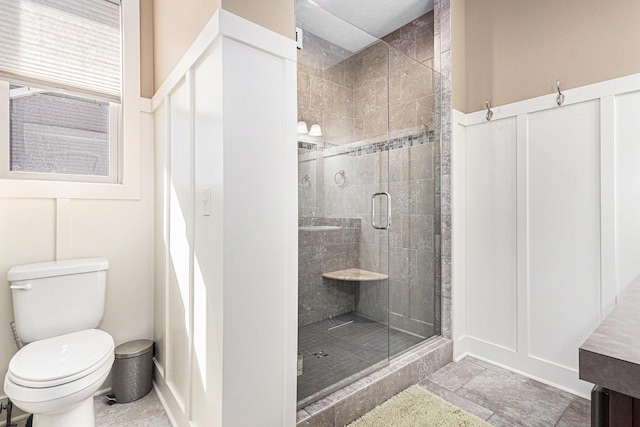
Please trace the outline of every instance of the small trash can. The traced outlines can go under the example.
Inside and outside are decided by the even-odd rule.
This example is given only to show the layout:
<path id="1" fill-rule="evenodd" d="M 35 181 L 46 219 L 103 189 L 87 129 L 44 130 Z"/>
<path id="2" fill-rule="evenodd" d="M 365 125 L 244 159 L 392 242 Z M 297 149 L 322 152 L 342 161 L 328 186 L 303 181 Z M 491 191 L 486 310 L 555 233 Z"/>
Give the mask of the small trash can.
<path id="1" fill-rule="evenodd" d="M 145 339 L 141 339 L 128 342 L 120 345 L 115 348 L 115 359 L 112 372 L 112 392 L 115 397 L 116 403 L 127 403 L 140 399 L 149 393 L 152 387 L 153 361 L 153 341 Z"/>

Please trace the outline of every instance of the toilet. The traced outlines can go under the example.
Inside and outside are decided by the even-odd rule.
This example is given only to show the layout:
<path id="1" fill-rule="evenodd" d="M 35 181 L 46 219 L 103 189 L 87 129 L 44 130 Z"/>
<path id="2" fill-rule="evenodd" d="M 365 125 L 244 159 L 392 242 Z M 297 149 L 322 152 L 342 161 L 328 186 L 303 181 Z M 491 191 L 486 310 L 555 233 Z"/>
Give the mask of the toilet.
<path id="1" fill-rule="evenodd" d="M 26 345 L 15 354 L 10 362 L 4 384 L 4 391 L 11 401 L 23 411 L 34 414 L 33 427 L 95 427 L 93 395 L 101 387 L 108 375 L 114 360 L 114 341 L 109 334 L 96 328 L 101 321 L 104 313 L 106 284 L 106 272 L 109 267 L 108 259 L 92 258 L 39 263 L 12 267 L 6 275 L 11 287 L 16 328 L 20 339 Z"/>

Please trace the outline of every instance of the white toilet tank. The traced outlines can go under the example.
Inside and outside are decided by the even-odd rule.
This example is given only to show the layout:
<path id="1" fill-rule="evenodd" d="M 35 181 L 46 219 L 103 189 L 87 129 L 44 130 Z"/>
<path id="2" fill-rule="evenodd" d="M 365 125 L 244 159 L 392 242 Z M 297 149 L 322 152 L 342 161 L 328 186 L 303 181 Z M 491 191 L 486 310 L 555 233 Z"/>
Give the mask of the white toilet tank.
<path id="1" fill-rule="evenodd" d="M 101 321 L 104 313 L 106 284 L 106 272 L 110 266 L 106 258 L 90 258 L 49 262 L 17 266 L 10 269 L 7 276 L 12 292 L 13 307 L 17 331 L 21 339 L 25 343 L 97 327 Z"/>

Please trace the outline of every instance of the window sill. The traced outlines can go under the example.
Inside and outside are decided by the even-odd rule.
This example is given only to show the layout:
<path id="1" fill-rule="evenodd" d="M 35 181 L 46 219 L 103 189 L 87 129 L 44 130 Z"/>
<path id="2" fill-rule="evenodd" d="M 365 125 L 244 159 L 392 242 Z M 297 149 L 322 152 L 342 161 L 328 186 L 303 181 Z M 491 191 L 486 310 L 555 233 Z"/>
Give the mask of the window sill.
<path id="1" fill-rule="evenodd" d="M 140 200 L 140 178 L 131 179 L 131 183 L 100 183 L 48 181 L 13 179 L 0 179 L 0 197 L 5 198 L 29 198 L 70 199 Z"/>

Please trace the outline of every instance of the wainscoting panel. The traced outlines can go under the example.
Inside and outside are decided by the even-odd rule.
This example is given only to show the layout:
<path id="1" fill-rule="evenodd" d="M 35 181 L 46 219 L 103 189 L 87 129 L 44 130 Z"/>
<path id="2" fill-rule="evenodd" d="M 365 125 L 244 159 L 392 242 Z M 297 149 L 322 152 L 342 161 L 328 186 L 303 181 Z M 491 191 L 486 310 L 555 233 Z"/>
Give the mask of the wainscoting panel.
<path id="1" fill-rule="evenodd" d="M 462 229 L 464 234 L 455 233 L 455 241 L 464 251 L 454 251 L 454 294 L 463 297 L 464 301 L 454 299 L 454 354 L 457 359 L 470 354 L 588 398 L 591 385 L 578 379 L 578 348 L 612 308 L 627 284 L 640 273 L 640 193 L 637 186 L 640 180 L 640 122 L 637 118 L 640 107 L 640 78 L 638 74 L 566 91 L 564 105 L 557 107 L 554 94 L 494 108 L 493 121 L 486 122 L 485 111 L 466 114 L 454 112 L 457 140 L 454 144 L 454 164 L 461 161 L 466 167 L 454 169 L 455 198 L 453 230 Z"/>
<path id="2" fill-rule="evenodd" d="M 466 136 L 471 143 L 466 146 L 466 154 L 469 161 L 466 168 L 466 186 L 467 190 L 466 209 L 469 214 L 466 218 L 466 239 L 467 317 L 468 333 L 479 339 L 516 352 L 517 341 L 516 328 L 516 178 L 516 120 L 512 117 L 492 122 L 486 122 L 468 127 Z"/>
<path id="3" fill-rule="evenodd" d="M 530 114 L 528 139 L 529 203 L 527 214 L 529 225 L 529 280 L 528 287 L 530 356 L 574 370 L 579 362 L 577 349 L 600 323 L 600 251 L 599 102 L 595 100 Z"/>
<path id="4" fill-rule="evenodd" d="M 170 164 L 171 178 L 169 193 L 169 288 L 168 309 L 169 327 L 167 340 L 172 344 L 167 349 L 167 358 L 169 362 L 167 382 L 174 392 L 178 401 L 184 408 L 188 399 L 188 378 L 190 338 L 189 318 L 190 312 L 190 253 L 188 249 L 192 240 L 193 220 L 191 173 L 192 167 L 189 147 L 191 138 L 190 115 L 190 90 L 188 81 L 183 80 L 170 95 L 170 116 L 171 121 L 170 136 Z"/>
<path id="5" fill-rule="evenodd" d="M 615 235 L 616 269 L 617 275 L 616 279 L 617 291 L 620 292 L 640 274 L 640 250 L 638 246 L 640 239 L 640 106 L 640 91 L 616 96 L 615 105 L 615 206 Z"/>

